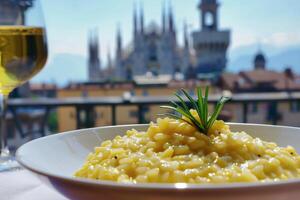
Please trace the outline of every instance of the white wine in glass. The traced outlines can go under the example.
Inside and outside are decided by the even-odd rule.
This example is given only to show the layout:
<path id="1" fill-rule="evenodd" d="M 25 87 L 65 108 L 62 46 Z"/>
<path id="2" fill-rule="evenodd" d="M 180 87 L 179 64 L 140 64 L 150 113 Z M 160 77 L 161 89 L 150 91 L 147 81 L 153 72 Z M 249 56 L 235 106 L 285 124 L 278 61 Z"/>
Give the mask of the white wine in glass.
<path id="1" fill-rule="evenodd" d="M 7 146 L 6 122 L 5 118 L 8 96 L 12 90 L 23 84 L 30 79 L 44 67 L 47 59 L 47 48 L 46 35 L 41 8 L 38 0 L 0 0 L 0 85 L 1 105 L 0 136 L 0 170 L 9 170 L 17 166 Z"/>
<path id="2" fill-rule="evenodd" d="M 7 95 L 15 88 L 21 85 L 28 80 L 42 69 L 45 63 L 47 56 L 47 49 L 45 45 L 44 37 L 45 33 L 43 28 L 38 27 L 6 26 L 0 26 L 0 93 L 3 95 Z"/>

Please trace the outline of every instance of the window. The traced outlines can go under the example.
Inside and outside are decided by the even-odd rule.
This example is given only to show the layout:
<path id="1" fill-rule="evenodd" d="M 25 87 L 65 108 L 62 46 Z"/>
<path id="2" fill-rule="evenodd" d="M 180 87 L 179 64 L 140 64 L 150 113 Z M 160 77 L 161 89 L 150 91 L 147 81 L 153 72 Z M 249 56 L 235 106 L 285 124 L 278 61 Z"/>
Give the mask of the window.
<path id="1" fill-rule="evenodd" d="M 104 116 L 103 112 L 97 112 L 95 113 L 96 115 L 95 114 L 96 119 L 100 119 L 105 117 Z"/>
<path id="2" fill-rule="evenodd" d="M 292 101 L 290 104 L 290 111 L 293 112 L 300 112 L 300 101 Z"/>
<path id="3" fill-rule="evenodd" d="M 74 119 L 75 117 L 75 116 L 74 112 L 70 112 L 69 115 L 70 118 Z"/>
<path id="4" fill-rule="evenodd" d="M 131 96 L 135 96 L 135 91 L 133 90 L 130 91 Z"/>
<path id="5" fill-rule="evenodd" d="M 258 106 L 257 102 L 253 102 L 255 103 L 252 103 L 251 112 L 253 113 L 257 113 L 258 111 Z"/>
<path id="6" fill-rule="evenodd" d="M 89 95 L 87 90 L 83 90 L 81 94 L 82 97 L 88 97 Z"/>
<path id="7" fill-rule="evenodd" d="M 214 22 L 213 14 L 210 12 L 206 12 L 205 15 L 205 26 L 209 26 L 209 27 L 213 26 Z"/>
<path id="8" fill-rule="evenodd" d="M 142 93 L 143 96 L 148 96 L 149 95 L 147 90 L 145 88 Z"/>
<path id="9" fill-rule="evenodd" d="M 129 112 L 129 116 L 132 118 L 137 118 L 138 116 L 138 115 L 137 111 L 130 110 L 132 111 Z"/>
<path id="10" fill-rule="evenodd" d="M 150 111 L 150 107 L 148 106 L 143 106 L 143 111 L 142 109 L 143 113 L 146 113 Z"/>
<path id="11" fill-rule="evenodd" d="M 268 110 L 266 118 L 268 119 L 265 119 L 269 121 L 276 120 L 278 119 L 277 104 L 277 103 L 276 102 L 272 102 L 268 104 Z"/>
<path id="12" fill-rule="evenodd" d="M 152 62 L 156 62 L 157 60 L 157 48 L 155 44 L 156 43 L 151 43 L 149 47 L 149 60 Z"/>

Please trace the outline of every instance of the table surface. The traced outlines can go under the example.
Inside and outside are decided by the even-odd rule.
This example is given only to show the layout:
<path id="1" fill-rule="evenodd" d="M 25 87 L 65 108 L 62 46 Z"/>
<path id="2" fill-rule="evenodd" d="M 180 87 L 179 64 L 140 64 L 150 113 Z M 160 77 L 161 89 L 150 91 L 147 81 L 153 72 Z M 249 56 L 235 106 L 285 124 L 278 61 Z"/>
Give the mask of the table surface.
<path id="1" fill-rule="evenodd" d="M 47 200 L 67 200 L 67 199 L 54 190 L 43 183 L 34 175 L 30 172 L 26 170 L 18 170 L 20 171 L 4 172 L 0 172 L 0 195 L 1 199 L 10 200 L 42 200 L 40 199 Z"/>

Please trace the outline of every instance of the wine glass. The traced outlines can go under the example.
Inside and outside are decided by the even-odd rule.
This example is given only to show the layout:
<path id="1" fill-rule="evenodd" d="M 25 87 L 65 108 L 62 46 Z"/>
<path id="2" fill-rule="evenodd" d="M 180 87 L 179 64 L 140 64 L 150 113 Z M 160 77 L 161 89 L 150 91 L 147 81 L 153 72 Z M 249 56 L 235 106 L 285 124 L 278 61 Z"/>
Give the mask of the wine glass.
<path id="1" fill-rule="evenodd" d="M 40 71 L 46 63 L 47 57 L 47 49 L 46 34 L 41 7 L 39 0 L 0 0 L 0 94 L 1 98 L 0 111 L 1 118 L 0 123 L 0 171 L 13 169 L 18 166 L 10 152 L 7 145 L 6 122 L 5 117 L 7 106 L 7 102 L 8 96 L 12 90 L 25 83 Z"/>

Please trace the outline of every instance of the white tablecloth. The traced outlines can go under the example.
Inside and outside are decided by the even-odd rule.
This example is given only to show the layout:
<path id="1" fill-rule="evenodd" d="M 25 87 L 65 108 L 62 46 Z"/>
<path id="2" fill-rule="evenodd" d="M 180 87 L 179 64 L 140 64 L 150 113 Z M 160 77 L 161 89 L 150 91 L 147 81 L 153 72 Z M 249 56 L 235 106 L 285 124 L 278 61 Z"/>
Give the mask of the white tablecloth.
<path id="1" fill-rule="evenodd" d="M 5 172 L 0 172 L 0 199 L 3 200 L 67 200 L 67 199 L 49 187 L 43 184 L 39 179 L 29 172 L 25 170 L 19 170 L 21 171 Z"/>

